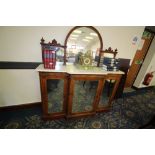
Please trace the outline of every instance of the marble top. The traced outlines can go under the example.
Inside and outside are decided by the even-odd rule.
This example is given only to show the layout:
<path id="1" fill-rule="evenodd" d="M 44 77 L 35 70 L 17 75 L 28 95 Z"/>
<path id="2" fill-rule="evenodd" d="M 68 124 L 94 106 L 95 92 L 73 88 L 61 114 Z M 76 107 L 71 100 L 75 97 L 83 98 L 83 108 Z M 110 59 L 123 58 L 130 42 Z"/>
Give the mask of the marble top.
<path id="1" fill-rule="evenodd" d="M 36 69 L 36 71 L 41 72 L 61 72 L 71 74 L 93 74 L 97 75 L 96 74 L 100 75 L 115 74 L 124 74 L 124 72 L 120 71 L 106 71 L 104 70 L 100 67 L 90 66 L 92 67 L 85 67 L 80 65 L 76 65 L 67 63 L 68 64 L 64 65 L 61 63 L 57 63 L 55 67 L 55 69 L 45 69 L 43 64 L 40 64 Z"/>

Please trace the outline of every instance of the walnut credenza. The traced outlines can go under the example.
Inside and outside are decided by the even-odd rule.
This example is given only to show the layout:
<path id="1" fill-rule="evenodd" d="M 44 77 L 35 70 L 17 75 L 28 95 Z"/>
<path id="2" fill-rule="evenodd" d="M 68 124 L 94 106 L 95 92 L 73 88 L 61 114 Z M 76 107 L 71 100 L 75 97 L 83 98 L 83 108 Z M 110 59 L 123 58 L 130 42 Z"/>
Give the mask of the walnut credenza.
<path id="1" fill-rule="evenodd" d="M 114 72 L 110 72 L 104 71 L 98 67 L 94 67 L 90 69 L 86 68 L 83 69 L 77 66 L 72 65 L 68 65 L 64 66 L 58 63 L 56 66 L 55 70 L 44 69 L 42 64 L 36 69 L 39 73 L 42 103 L 43 114 L 43 118 L 48 119 L 53 119 L 65 117 L 65 118 L 80 117 L 94 115 L 98 112 L 102 112 L 110 109 L 113 100 L 120 81 L 121 77 L 124 73 L 120 71 Z"/>

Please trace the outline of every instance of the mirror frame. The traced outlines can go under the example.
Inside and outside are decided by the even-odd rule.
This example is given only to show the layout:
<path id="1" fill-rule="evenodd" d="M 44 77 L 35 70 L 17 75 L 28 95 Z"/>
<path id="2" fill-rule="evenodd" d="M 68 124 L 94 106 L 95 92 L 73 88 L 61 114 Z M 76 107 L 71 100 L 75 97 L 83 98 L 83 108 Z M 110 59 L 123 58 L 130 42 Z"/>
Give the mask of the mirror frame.
<path id="1" fill-rule="evenodd" d="M 72 28 L 67 35 L 65 39 L 65 41 L 64 46 L 67 47 L 67 42 L 69 37 L 74 30 L 79 28 L 84 27 L 91 29 L 96 32 L 98 36 L 100 41 L 100 45 L 99 50 L 100 48 L 99 55 L 99 60 L 97 64 L 97 67 L 99 67 L 100 58 L 102 49 L 103 49 L 103 43 L 102 38 L 98 30 L 92 26 L 76 26 Z M 64 51 L 64 65 L 66 65 L 66 56 L 67 48 L 65 48 Z"/>

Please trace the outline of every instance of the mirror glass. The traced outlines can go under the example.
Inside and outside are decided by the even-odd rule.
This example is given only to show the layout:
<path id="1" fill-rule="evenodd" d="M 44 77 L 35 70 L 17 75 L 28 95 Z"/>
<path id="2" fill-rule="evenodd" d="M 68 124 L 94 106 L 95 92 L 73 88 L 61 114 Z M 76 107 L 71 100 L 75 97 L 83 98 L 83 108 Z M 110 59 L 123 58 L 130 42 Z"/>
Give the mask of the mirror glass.
<path id="1" fill-rule="evenodd" d="M 72 113 L 81 112 L 86 112 L 91 111 L 93 110 L 93 106 L 95 98 L 98 85 L 98 81 L 90 81 L 86 80 L 88 81 L 82 80 L 77 80 L 75 81 L 74 92 L 72 108 Z"/>
<path id="2" fill-rule="evenodd" d="M 56 62 L 64 62 L 64 48 L 59 48 L 56 53 Z"/>
<path id="3" fill-rule="evenodd" d="M 64 100 L 63 101 L 64 96 L 63 98 L 64 94 L 63 92 L 64 88 L 63 90 L 64 86 L 64 80 L 62 79 L 48 79 L 47 82 L 47 89 L 48 105 L 48 113 L 55 113 L 62 112 L 63 110 L 63 102 Z"/>
<path id="4" fill-rule="evenodd" d="M 98 108 L 101 109 L 99 108 L 104 108 L 109 106 L 109 103 L 108 103 L 114 89 L 116 82 L 116 80 L 110 79 L 109 78 L 105 80 L 105 82 L 102 92 L 99 103 Z"/>
<path id="5" fill-rule="evenodd" d="M 99 54 L 101 46 L 101 43 L 98 34 L 92 29 L 88 27 L 80 27 L 78 28 L 73 30 L 71 34 L 69 36 L 67 42 L 66 58 L 66 62 L 69 63 L 75 63 L 73 64 L 79 63 L 79 55 L 86 55 L 86 54 L 90 56 L 91 54 L 92 62 L 91 60 L 91 65 L 96 66 L 99 58 Z"/>

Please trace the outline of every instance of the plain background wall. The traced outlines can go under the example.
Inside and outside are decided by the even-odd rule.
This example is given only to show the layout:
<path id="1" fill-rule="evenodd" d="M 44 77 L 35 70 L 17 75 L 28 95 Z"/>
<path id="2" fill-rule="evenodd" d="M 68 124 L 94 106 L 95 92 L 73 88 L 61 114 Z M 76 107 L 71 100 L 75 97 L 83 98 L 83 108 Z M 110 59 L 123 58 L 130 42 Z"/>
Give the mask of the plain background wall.
<path id="1" fill-rule="evenodd" d="M 59 43 L 64 44 L 65 38 L 68 33 L 72 27 L 70 26 L 49 26 L 45 27 L 39 26 L 29 27 L 0 27 L 0 61 L 38 62 L 41 62 L 41 50 L 40 41 L 41 37 L 45 37 L 44 38 L 47 43 L 53 39 L 56 39 Z M 5 106 L 22 104 L 36 102 L 41 102 L 40 91 L 40 87 L 38 73 L 34 70 L 0 70 L 0 106 Z M 132 45 L 132 39 L 136 36 L 140 39 L 144 30 L 144 26 L 132 26 L 116 27 L 114 26 L 110 27 L 98 26 L 94 28 L 96 28 L 102 36 L 103 44 L 103 48 L 105 49 L 109 47 L 116 48 L 118 49 L 118 56 L 116 57 L 123 58 L 127 58 L 132 60 L 137 49 L 139 41 L 136 45 Z"/>
<path id="2" fill-rule="evenodd" d="M 0 70 L 0 106 L 5 106 L 22 104 L 27 103 L 40 102 L 41 98 L 40 96 L 40 92 L 39 77 L 37 72 L 33 70 L 18 70 L 12 69 L 14 70 Z"/>
<path id="3" fill-rule="evenodd" d="M 59 43 L 64 44 L 65 38 L 67 34 L 70 30 L 73 27 L 65 26 L 55 26 L 39 27 L 34 26 L 36 27 L 0 27 L 0 61 L 22 61 L 33 62 L 35 61 L 40 62 L 41 60 L 41 54 L 40 41 L 41 37 L 44 37 L 45 41 L 49 42 L 53 39 L 56 39 Z M 117 48 L 118 50 L 118 57 L 127 58 L 128 58 L 132 59 L 134 55 L 137 48 L 138 44 L 134 45 L 132 45 L 132 40 L 136 35 L 139 39 L 140 38 L 144 30 L 144 26 L 137 27 L 133 26 L 127 27 L 128 26 L 121 27 L 117 27 L 113 26 L 109 27 L 99 26 L 100 27 L 95 27 L 100 33 L 102 37 L 103 43 L 103 47 L 104 49 L 110 47 L 114 48 L 113 49 Z"/>
<path id="4" fill-rule="evenodd" d="M 42 37 L 48 42 L 52 40 L 52 39 L 56 39 L 59 43 L 64 44 L 64 41 L 67 34 L 71 27 L 66 27 L 62 26 L 56 27 L 52 26 L 52 27 L 47 26 L 47 27 L 39 27 L 34 26 L 36 27 L 0 27 L 0 40 L 1 44 L 0 49 L 0 61 L 7 61 L 36 62 L 41 62 L 41 52 L 40 41 Z"/>

